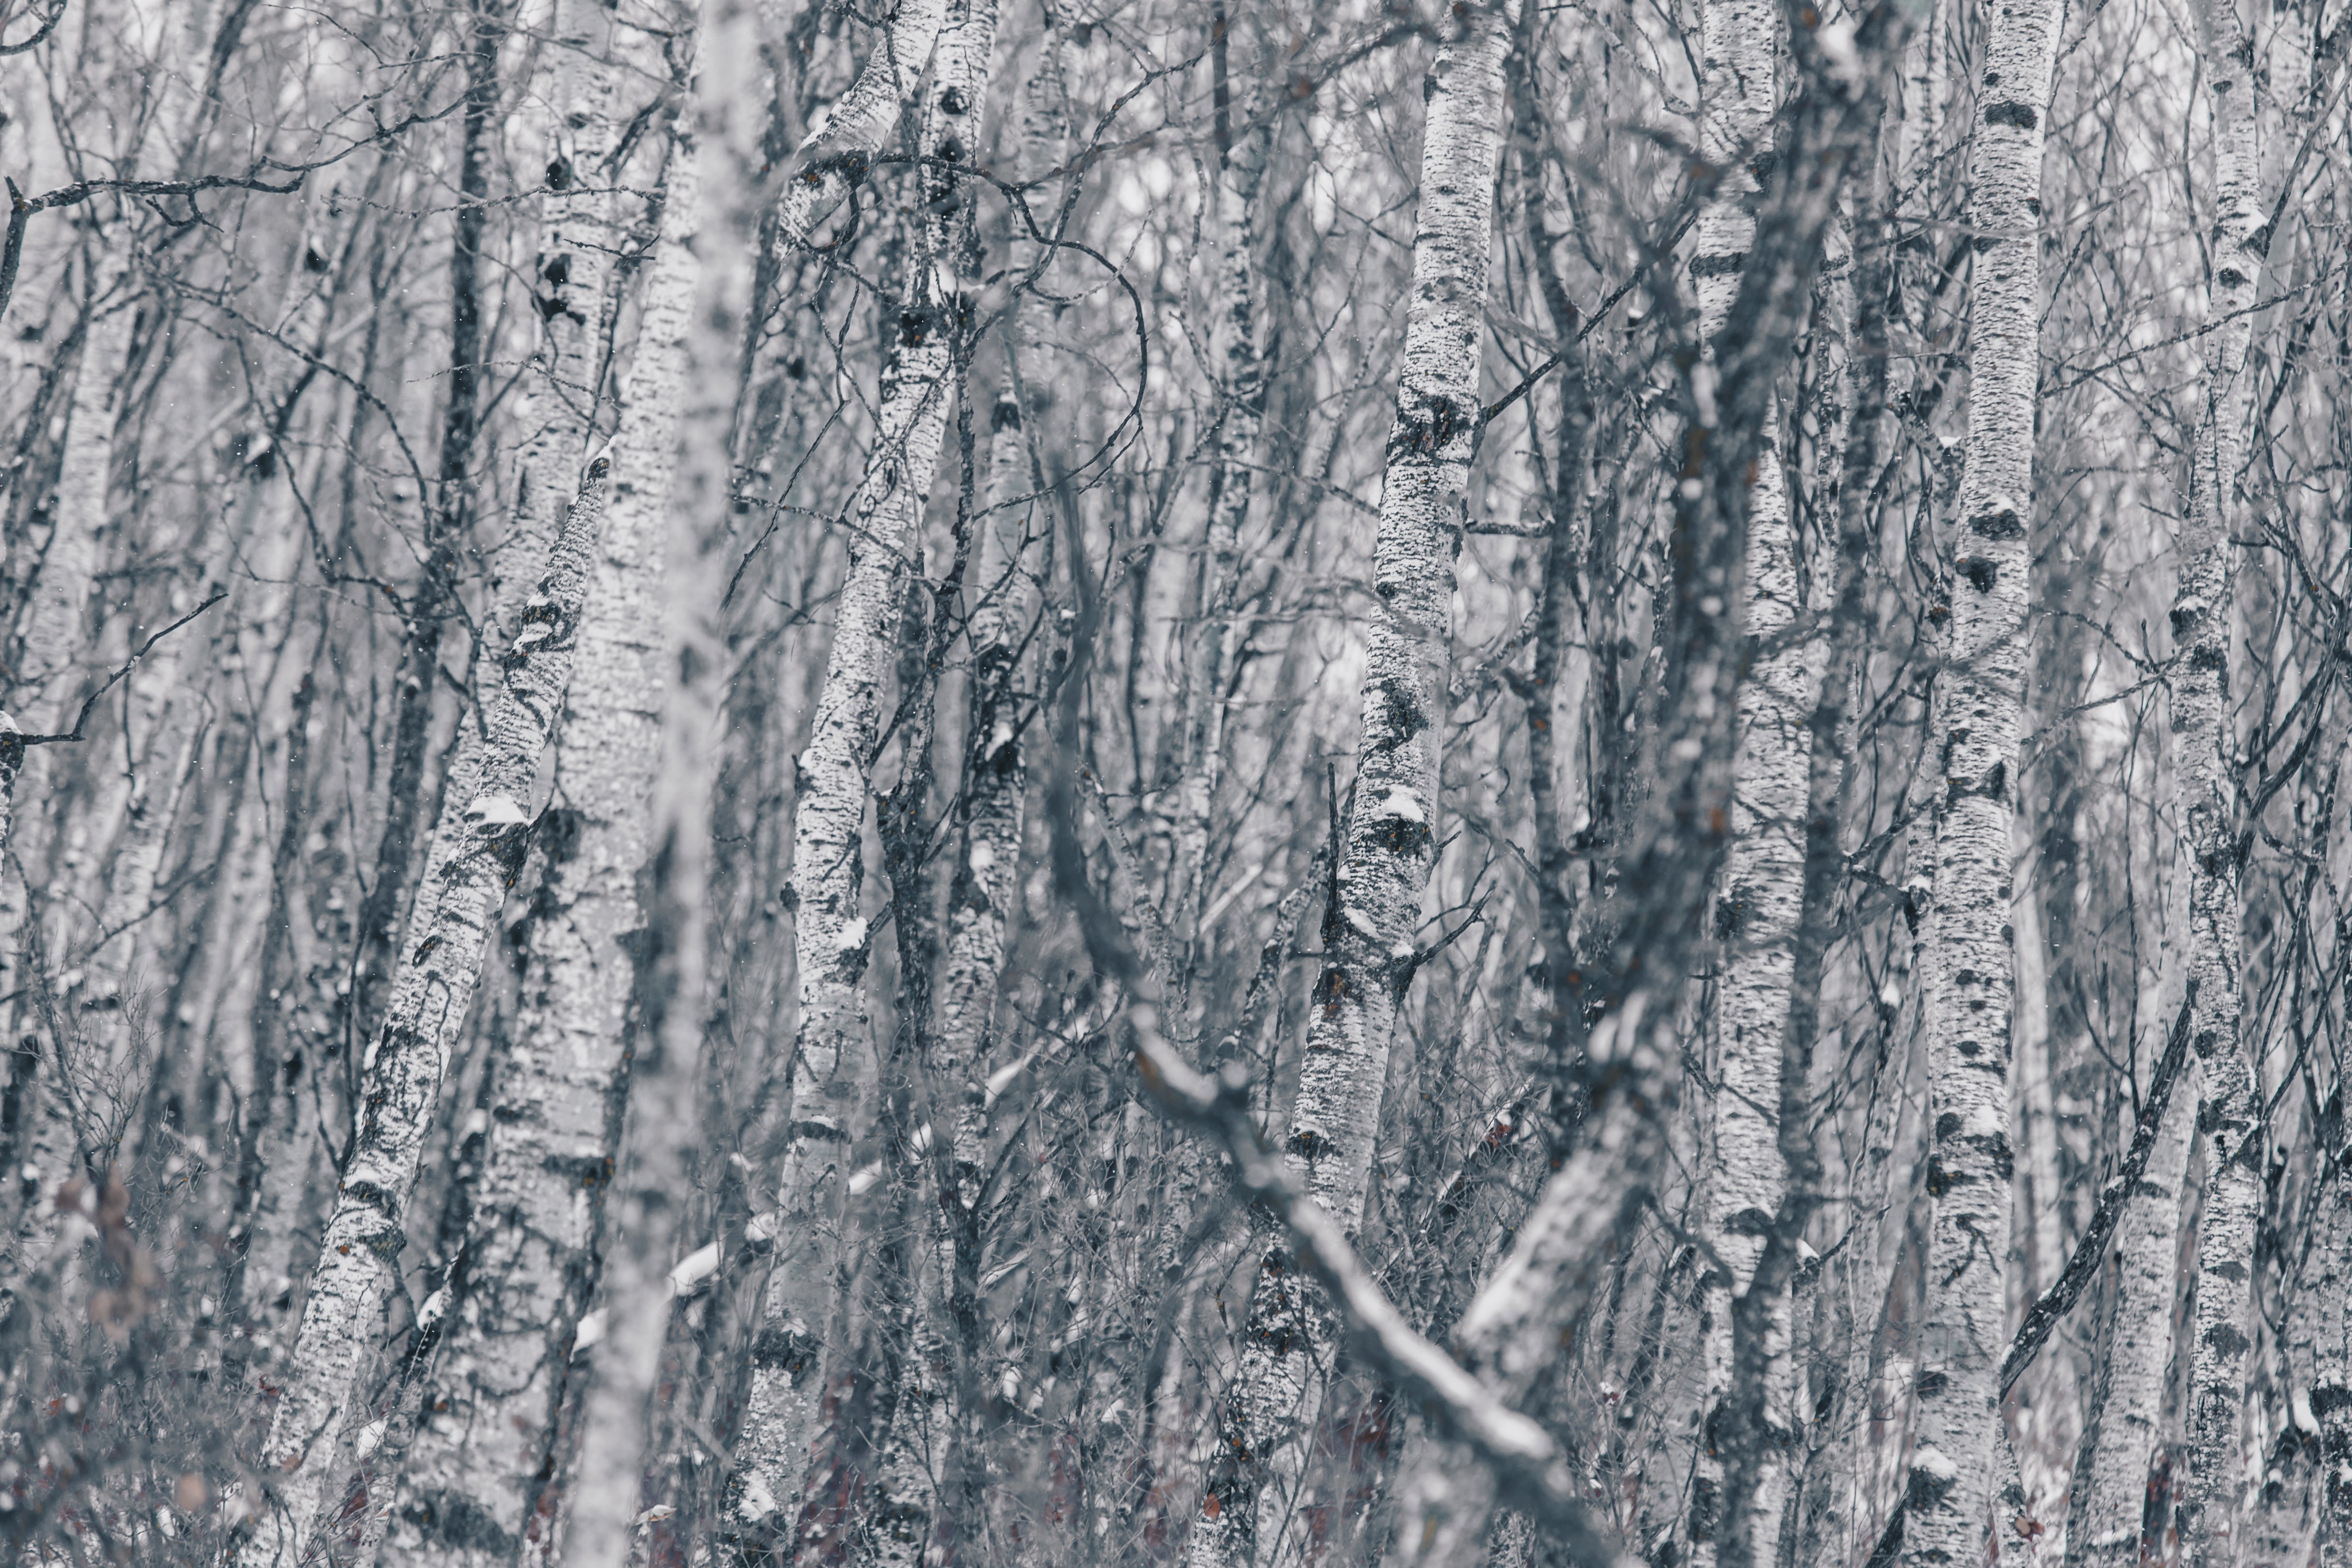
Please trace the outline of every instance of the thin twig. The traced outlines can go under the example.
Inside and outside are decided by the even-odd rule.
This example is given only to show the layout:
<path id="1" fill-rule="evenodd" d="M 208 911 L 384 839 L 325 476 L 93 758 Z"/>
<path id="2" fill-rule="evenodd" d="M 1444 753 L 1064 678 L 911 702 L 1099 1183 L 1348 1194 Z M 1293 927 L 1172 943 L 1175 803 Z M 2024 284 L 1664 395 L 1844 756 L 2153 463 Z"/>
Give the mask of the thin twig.
<path id="1" fill-rule="evenodd" d="M 227 597 L 226 591 L 220 591 L 184 616 L 154 633 L 131 655 L 130 659 L 85 700 L 69 732 L 42 735 L 26 735 L 20 737 L 24 746 L 75 742 L 84 740 L 86 724 L 99 703 L 110 689 L 128 676 L 152 648 L 165 636 L 184 626 Z"/>

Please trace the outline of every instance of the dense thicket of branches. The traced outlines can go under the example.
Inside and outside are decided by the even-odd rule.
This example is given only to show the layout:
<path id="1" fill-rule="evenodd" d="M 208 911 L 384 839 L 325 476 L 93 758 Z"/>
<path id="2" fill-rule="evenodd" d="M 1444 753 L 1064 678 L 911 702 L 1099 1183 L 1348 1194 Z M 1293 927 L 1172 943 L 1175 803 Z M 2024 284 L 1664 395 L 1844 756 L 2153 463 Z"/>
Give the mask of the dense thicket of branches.
<path id="1" fill-rule="evenodd" d="M 2352 14 L 2329 0 L 1690 0 L 1227 6 L 1223 0 L 0 0 L 0 1542 L 24 1563 L 1290 1564 L 2291 1568 L 2352 1562 L 2352 1221 L 2344 1092 L 2352 945 Z"/>

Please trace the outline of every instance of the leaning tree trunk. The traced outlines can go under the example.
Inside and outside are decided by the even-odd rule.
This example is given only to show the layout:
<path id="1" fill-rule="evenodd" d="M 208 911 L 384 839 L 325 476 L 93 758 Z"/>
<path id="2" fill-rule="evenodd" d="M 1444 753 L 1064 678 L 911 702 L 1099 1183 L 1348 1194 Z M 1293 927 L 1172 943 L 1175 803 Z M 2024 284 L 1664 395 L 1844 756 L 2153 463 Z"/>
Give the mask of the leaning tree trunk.
<path id="1" fill-rule="evenodd" d="M 773 1246 L 737 1457 L 743 1479 L 740 1511 L 772 1505 L 772 1532 L 798 1517 L 816 1425 L 822 1363 L 817 1342 L 831 1284 L 825 1238 L 854 1084 L 840 1077 L 845 1057 L 852 1071 L 870 1028 L 863 980 L 871 948 L 861 904 L 871 770 L 903 603 L 904 571 L 937 467 L 951 402 L 955 332 L 940 283 L 950 258 L 934 251 L 913 267 L 882 372 L 877 434 L 855 501 L 848 571 L 837 604 L 835 635 L 806 747 L 797 758 L 793 880 L 800 1015 L 790 1066 L 789 1139 L 772 1214 L 754 1222 Z M 920 41 L 926 57 L 957 36 L 987 34 L 967 70 L 984 75 L 994 16 L 935 0 L 928 11 L 909 3 L 850 96 L 862 106 L 887 57 L 906 73 L 910 26 L 928 24 Z M 979 104 L 944 87 L 926 105 L 922 144 L 933 157 L 951 134 L 971 150 Z M 807 193 L 820 189 L 813 176 L 851 156 L 826 141 L 803 151 L 806 170 L 786 193 L 786 234 L 805 242 Z M 890 99 L 891 114 L 864 110 L 877 148 L 901 99 Z M 838 113 L 819 141 L 846 133 Z"/>
<path id="2" fill-rule="evenodd" d="M 2252 58 L 2232 5 L 2218 0 L 2206 6 L 2208 84 L 2215 129 L 2217 212 L 2213 233 L 2203 396 L 2191 448 L 2187 511 L 2177 545 L 2181 574 L 2169 616 L 2176 641 L 2172 704 L 2180 791 L 2179 854 L 2189 890 L 2185 959 L 2191 992 L 2190 1043 L 2203 1068 L 2198 1126 L 2205 1140 L 2206 1181 L 2198 1241 L 2188 1419 L 2189 1479 L 2179 1523 L 2187 1568 L 2223 1568 L 2234 1561 L 2245 1468 L 2240 1449 L 2258 1219 L 2264 1201 L 2263 1088 L 2242 1030 L 2241 808 L 2231 702 L 2231 629 L 2237 547 L 2230 530 L 2250 392 L 2245 371 L 2256 294 L 2270 235 L 2259 189 Z"/>
<path id="3" fill-rule="evenodd" d="M 1715 931 L 1724 949 L 1715 1027 L 1717 1058 L 1702 1224 L 1715 1263 L 1703 1277 L 1701 1364 L 1708 1426 L 1733 1394 L 1733 1302 L 1748 1293 L 1788 1181 L 1778 1145 L 1780 1080 L 1803 864 L 1808 770 L 1806 737 L 1816 640 L 1794 632 L 1801 611 L 1794 529 L 1775 439 L 1766 435 L 1749 495 L 1744 631 L 1759 652 L 1739 690 L 1732 835 L 1716 904 Z M 1724 329 L 1755 234 L 1756 166 L 1769 167 L 1778 7 L 1771 0 L 1712 0 L 1703 8 L 1701 152 L 1717 179 L 1716 194 L 1699 216 L 1691 264 L 1702 352 Z M 1772 1562 L 1787 1485 L 1786 1444 L 1774 1445 L 1746 1521 L 1721 1517 L 1724 1446 L 1700 1443 L 1688 1527 L 1692 1568 L 1714 1568 L 1719 1530 L 1747 1530 L 1752 1538 L 1735 1561 Z M 1786 1354 L 1772 1357 L 1777 1386 L 1761 1391 L 1767 1421 L 1785 1431 L 1793 1415 Z M 1785 1347 L 1791 1329 L 1785 1292 L 1769 1305 L 1772 1336 Z"/>
<path id="4" fill-rule="evenodd" d="M 590 465 L 520 632 L 508 653 L 488 709 L 478 792 L 445 806 L 435 833 L 442 874 L 424 891 L 409 928 L 414 942 L 397 968 L 385 1023 L 361 1063 L 361 1120 L 327 1227 L 291 1354 L 275 1398 L 258 1469 L 270 1490 L 238 1560 L 247 1568 L 300 1563 L 311 1545 L 321 1505 L 337 1473 L 344 1419 L 371 1360 L 376 1320 L 388 1294 L 399 1290 L 397 1255 L 442 1082 L 480 977 L 488 930 L 520 867 L 533 821 L 526 804 L 572 666 L 576 632 L 604 510 L 607 460 Z"/>
<path id="5" fill-rule="evenodd" d="M 636 891 L 659 763 L 664 541 L 698 266 L 689 247 L 695 193 L 688 170 L 671 173 L 614 455 L 613 497 L 587 595 L 555 756 L 555 790 L 540 835 L 546 862 L 541 904 L 528 937 L 516 1046 L 493 1070 L 497 1075 L 473 1205 L 436 1364 L 415 1396 L 420 1412 L 380 1560 L 385 1563 L 510 1563 L 521 1550 L 545 1553 L 568 1467 L 559 1432 L 576 1333 L 597 1278 L 595 1244 L 626 1091 L 634 935 L 645 927 Z M 594 122 L 583 129 L 580 157 L 600 142 Z M 626 117 L 606 114 L 600 125 L 617 132 Z"/>
<path id="6" fill-rule="evenodd" d="M 1934 1202 L 1903 1552 L 1906 1568 L 1979 1561 L 1995 1500 L 1995 1458 L 2007 1442 L 1999 1414 L 1999 1370 L 2007 1343 L 2005 1277 L 2011 1222 L 2010 1064 L 2013 1009 L 2010 860 L 2023 696 L 2038 350 L 2039 213 L 2044 127 L 2058 15 L 2051 0 L 2022 0 L 1993 11 L 1972 158 L 1970 225 L 1976 236 L 1971 308 L 1969 432 L 1951 579 L 1948 657 L 1932 720 L 1934 891 L 1923 949 L 1932 1092 L 1928 1188 Z"/>
<path id="7" fill-rule="evenodd" d="M 1445 719 L 1448 625 L 1465 485 L 1481 420 L 1480 355 L 1497 167 L 1506 124 L 1502 73 L 1516 24 L 1517 0 L 1490 0 L 1462 10 L 1463 27 L 1432 66 L 1402 368 L 1388 447 L 1373 568 L 1381 611 L 1367 624 L 1359 772 L 1297 1094 L 1290 1113 L 1285 1150 L 1314 1197 L 1351 1233 L 1362 1220 L 1397 1008 L 1414 973 L 1423 892 L 1435 860 L 1440 727 Z M 1296 1493 L 1304 1477 L 1335 1338 L 1328 1306 L 1278 1239 L 1265 1247 L 1237 1370 L 1220 1413 L 1223 1439 L 1187 1551 L 1192 1568 L 1297 1563 L 1309 1547 Z"/>

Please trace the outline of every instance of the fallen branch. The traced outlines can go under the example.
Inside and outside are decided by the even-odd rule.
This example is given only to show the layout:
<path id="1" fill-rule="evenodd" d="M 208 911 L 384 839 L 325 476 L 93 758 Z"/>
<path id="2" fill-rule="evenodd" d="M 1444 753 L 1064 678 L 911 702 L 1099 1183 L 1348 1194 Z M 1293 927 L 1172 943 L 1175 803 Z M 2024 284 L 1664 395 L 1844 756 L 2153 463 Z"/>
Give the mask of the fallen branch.
<path id="1" fill-rule="evenodd" d="M 1295 1259 L 1307 1268 L 1337 1303 L 1357 1351 L 1400 1390 L 1414 1398 L 1435 1425 L 1478 1454 L 1493 1471 L 1500 1496 L 1562 1545 L 1579 1568 L 1613 1568 L 1629 1562 L 1596 1525 L 1561 1448 L 1540 1424 L 1505 1405 L 1450 1355 L 1411 1326 L 1358 1258 L 1339 1222 L 1314 1198 L 1280 1156 L 1265 1146 L 1249 1113 L 1246 1064 L 1229 1061 L 1214 1079 L 1194 1069 L 1165 1040 L 1153 1002 L 1139 992 L 1147 972 L 1114 911 L 1096 894 L 1077 835 L 1078 804 L 1071 751 L 1097 610 L 1095 587 L 1082 563 L 1075 572 L 1083 608 L 1059 695 L 1061 741 L 1049 786 L 1047 810 L 1055 883 L 1076 908 L 1094 967 L 1120 987 L 1138 1072 L 1163 1116 L 1215 1139 L 1233 1164 L 1236 1184 L 1286 1228 Z"/>

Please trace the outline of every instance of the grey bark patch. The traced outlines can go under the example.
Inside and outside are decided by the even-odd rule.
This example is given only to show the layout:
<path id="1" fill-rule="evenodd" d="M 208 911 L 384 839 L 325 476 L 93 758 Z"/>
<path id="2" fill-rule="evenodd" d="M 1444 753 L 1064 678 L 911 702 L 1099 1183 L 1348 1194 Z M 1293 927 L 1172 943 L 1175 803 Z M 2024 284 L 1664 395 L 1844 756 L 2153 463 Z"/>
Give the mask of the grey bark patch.
<path id="1" fill-rule="evenodd" d="M 481 1553 L 499 1558 L 511 1558 L 520 1544 L 483 1508 L 460 1493 L 426 1493 L 405 1510 L 406 1517 L 427 1540 L 446 1548 Z"/>
<path id="2" fill-rule="evenodd" d="M 2242 1355 L 2251 1346 L 2251 1343 L 2243 1333 L 2233 1325 L 2227 1323 L 2220 1323 L 2208 1330 L 2203 1338 L 2206 1343 L 2213 1348 L 2221 1356 L 2233 1358 Z"/>

